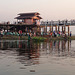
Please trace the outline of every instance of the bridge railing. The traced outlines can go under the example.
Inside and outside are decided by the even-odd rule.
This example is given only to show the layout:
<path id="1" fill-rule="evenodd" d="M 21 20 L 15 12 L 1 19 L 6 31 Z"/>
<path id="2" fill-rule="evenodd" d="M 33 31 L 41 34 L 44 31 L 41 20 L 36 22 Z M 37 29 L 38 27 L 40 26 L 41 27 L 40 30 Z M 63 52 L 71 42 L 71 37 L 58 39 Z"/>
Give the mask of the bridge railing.
<path id="1" fill-rule="evenodd" d="M 68 20 L 64 21 L 41 21 L 41 24 L 39 25 L 50 25 L 48 26 L 53 25 L 75 25 L 75 20 L 66 21 Z"/>

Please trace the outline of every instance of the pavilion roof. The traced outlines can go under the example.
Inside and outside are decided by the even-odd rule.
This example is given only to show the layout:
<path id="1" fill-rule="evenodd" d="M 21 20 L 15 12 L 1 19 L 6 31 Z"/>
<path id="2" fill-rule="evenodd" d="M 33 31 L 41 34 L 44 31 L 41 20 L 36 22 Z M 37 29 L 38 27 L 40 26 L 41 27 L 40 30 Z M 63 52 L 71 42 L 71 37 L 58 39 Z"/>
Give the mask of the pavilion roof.
<path id="1" fill-rule="evenodd" d="M 17 14 L 20 16 L 14 18 L 17 19 L 33 19 L 31 18 L 38 20 L 39 19 L 43 19 L 38 15 L 41 15 L 37 12 L 32 12 L 34 13 L 23 13 Z"/>
<path id="2" fill-rule="evenodd" d="M 35 16 L 19 16 L 14 19 L 30 19 Z"/>
<path id="3" fill-rule="evenodd" d="M 39 18 L 37 19 L 41 19 L 43 18 L 39 16 L 17 16 L 19 17 L 14 18 L 17 19 L 30 19 L 34 18 L 35 19 L 35 17 L 37 18 L 36 19 Z"/>
<path id="4" fill-rule="evenodd" d="M 34 12 L 30 13 L 21 13 L 17 15 L 26 15 L 24 16 L 29 15 L 41 15 L 37 12 Z"/>

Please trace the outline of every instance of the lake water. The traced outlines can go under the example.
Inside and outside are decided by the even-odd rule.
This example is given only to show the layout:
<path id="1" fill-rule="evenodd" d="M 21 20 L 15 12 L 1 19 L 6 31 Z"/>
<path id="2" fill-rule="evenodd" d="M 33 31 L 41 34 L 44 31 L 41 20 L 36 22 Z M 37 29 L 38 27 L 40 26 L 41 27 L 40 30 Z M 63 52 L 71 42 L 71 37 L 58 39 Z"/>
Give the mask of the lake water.
<path id="1" fill-rule="evenodd" d="M 74 75 L 75 73 L 75 40 L 66 41 L 64 40 L 58 41 L 60 40 L 47 42 L 33 43 L 31 40 L 31 42 L 20 40 L 0 40 L 0 75 Z"/>

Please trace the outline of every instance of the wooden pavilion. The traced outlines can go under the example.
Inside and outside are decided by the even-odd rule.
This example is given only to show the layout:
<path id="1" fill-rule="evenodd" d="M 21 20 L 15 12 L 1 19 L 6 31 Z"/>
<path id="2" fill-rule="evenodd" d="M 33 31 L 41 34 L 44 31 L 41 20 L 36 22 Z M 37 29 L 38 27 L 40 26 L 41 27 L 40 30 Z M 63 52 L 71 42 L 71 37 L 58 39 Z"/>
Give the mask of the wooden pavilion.
<path id="1" fill-rule="evenodd" d="M 16 30 L 19 31 L 17 30 L 21 30 L 27 33 L 34 32 L 36 33 L 37 32 L 40 30 L 37 31 L 38 27 L 40 24 L 40 19 L 43 19 L 38 15 L 41 15 L 37 12 L 32 12 L 34 13 L 23 13 L 17 14 L 20 16 L 14 18 L 17 19 L 17 24 L 19 25 L 20 23 L 20 26 L 16 26 Z"/>
<path id="2" fill-rule="evenodd" d="M 18 14 L 19 16 L 14 19 L 17 19 L 17 22 L 21 24 L 23 24 L 34 25 L 32 24 L 39 25 L 40 23 L 40 19 L 43 19 L 38 15 L 41 15 L 37 12 L 33 12 L 35 13 L 22 13 Z"/>

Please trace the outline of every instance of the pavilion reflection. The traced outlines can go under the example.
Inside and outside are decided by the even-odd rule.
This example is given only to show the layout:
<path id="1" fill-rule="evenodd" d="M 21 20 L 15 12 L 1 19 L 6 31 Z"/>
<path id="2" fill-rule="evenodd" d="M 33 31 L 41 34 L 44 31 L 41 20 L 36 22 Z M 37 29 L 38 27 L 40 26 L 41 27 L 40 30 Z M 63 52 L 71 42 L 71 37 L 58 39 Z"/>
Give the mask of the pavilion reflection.
<path id="1" fill-rule="evenodd" d="M 18 60 L 20 62 L 26 66 L 29 66 L 32 65 L 32 64 L 35 65 L 35 64 L 39 64 L 39 59 L 38 58 L 39 58 L 39 54 L 41 53 L 39 52 L 39 48 L 37 47 L 37 44 L 33 43 L 30 41 L 30 42 L 28 41 L 25 45 L 21 42 L 19 43 L 19 49 L 16 50 L 18 51 L 18 58 L 17 59 L 20 59 Z M 23 47 L 23 46 L 25 46 Z M 24 47 L 26 47 L 24 48 Z"/>

